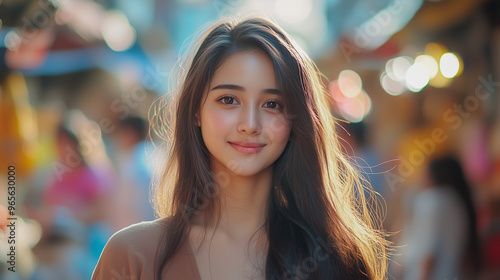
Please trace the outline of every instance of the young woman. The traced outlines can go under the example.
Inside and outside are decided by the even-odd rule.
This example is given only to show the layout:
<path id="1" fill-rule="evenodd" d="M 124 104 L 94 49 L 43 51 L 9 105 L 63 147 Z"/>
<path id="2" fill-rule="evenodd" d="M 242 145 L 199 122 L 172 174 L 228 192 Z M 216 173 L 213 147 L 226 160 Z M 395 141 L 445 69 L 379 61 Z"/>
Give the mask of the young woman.
<path id="1" fill-rule="evenodd" d="M 215 24 L 202 38 L 181 82 L 177 99 L 171 101 L 176 111 L 167 117 L 172 121 L 169 158 L 154 197 L 160 220 L 133 225 L 118 232 L 109 241 L 94 272 L 93 279 L 231 279 L 385 279 L 386 249 L 384 238 L 374 228 L 365 202 L 362 178 L 342 155 L 334 130 L 335 122 L 330 112 L 329 100 L 314 64 L 281 29 L 269 21 L 256 18 L 236 22 L 225 21 Z"/>

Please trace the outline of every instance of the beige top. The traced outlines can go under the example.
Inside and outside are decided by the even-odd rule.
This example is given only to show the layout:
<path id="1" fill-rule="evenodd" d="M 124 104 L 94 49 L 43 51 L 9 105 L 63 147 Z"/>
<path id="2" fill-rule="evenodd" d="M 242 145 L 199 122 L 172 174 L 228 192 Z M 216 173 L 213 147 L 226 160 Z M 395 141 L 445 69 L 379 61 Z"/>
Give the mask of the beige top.
<path id="1" fill-rule="evenodd" d="M 163 225 L 165 219 L 159 219 L 154 221 L 138 223 L 125 228 L 115 233 L 110 239 L 106 245 L 101 255 L 98 263 L 93 273 L 92 280 L 153 280 L 156 273 L 154 266 L 155 262 L 156 252 L 159 245 L 161 233 L 165 228 Z M 200 280 L 200 276 L 193 253 L 187 240 L 181 246 L 179 250 L 166 264 L 162 274 L 162 280 Z"/>

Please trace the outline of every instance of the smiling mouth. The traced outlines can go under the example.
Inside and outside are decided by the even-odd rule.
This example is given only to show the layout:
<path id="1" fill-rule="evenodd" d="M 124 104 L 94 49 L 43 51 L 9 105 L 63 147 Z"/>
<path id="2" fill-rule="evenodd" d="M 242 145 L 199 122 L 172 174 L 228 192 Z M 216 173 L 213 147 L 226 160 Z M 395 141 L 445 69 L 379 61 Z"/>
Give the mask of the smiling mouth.
<path id="1" fill-rule="evenodd" d="M 240 142 L 229 142 L 229 143 L 236 151 L 247 154 L 252 154 L 257 153 L 261 151 L 265 145 L 265 144 L 254 143 Z"/>

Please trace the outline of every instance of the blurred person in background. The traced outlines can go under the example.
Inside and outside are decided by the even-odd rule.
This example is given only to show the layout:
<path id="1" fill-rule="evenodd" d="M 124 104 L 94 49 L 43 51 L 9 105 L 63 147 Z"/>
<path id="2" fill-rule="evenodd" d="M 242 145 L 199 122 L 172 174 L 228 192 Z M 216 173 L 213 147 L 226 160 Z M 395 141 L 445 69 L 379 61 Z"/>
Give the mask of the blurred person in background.
<path id="1" fill-rule="evenodd" d="M 89 279 L 104 245 L 113 231 L 107 223 L 108 215 L 109 185 L 110 179 L 105 177 L 103 170 L 99 170 L 85 159 L 89 151 L 82 151 L 81 141 L 72 130 L 64 125 L 59 125 L 56 132 L 55 141 L 57 160 L 52 163 L 48 177 L 42 187 L 40 205 L 32 201 L 30 205 L 26 205 L 30 217 L 40 222 L 43 230 L 42 241 L 33 249 L 38 261 L 32 279 L 36 280 L 52 279 Z"/>
<path id="2" fill-rule="evenodd" d="M 479 268 L 479 251 L 475 211 L 469 187 L 459 162 L 451 156 L 447 156 L 430 160 L 423 188 L 414 199 L 412 210 L 412 215 L 403 244 L 407 246 L 404 266 L 405 272 L 403 280 L 411 280 L 474 279 L 477 275 Z"/>
<path id="3" fill-rule="evenodd" d="M 143 221 L 153 220 L 155 216 L 149 193 L 154 160 L 152 157 L 153 148 L 151 142 L 147 142 L 146 139 L 148 132 L 148 124 L 143 118 L 135 116 L 128 116 L 119 122 L 115 136 L 113 139 L 116 145 L 112 145 L 116 148 L 114 161 L 119 180 L 114 198 L 116 205 L 113 209 L 113 225 L 116 229 L 120 229 L 126 226 Z"/>
<path id="4" fill-rule="evenodd" d="M 49 181 L 44 196 L 45 205 L 51 210 L 61 207 L 69 209 L 76 219 L 86 224 L 90 224 L 104 219 L 105 215 L 103 209 L 104 205 L 102 199 L 105 189 L 98 175 L 86 162 L 81 153 L 78 138 L 67 128 L 60 126 L 57 132 L 57 149 L 60 162 L 55 163 L 53 170 L 55 174 Z"/>

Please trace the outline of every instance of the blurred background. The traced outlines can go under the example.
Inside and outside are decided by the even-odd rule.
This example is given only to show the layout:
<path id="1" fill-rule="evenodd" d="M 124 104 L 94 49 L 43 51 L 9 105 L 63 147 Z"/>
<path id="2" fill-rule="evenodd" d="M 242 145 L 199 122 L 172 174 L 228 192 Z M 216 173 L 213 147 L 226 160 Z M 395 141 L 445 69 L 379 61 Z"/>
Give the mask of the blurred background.
<path id="1" fill-rule="evenodd" d="M 155 218 L 149 198 L 150 181 L 161 160 L 148 137 L 148 110 L 155 99 L 168 91 L 174 66 L 200 28 L 219 18 L 241 14 L 266 15 L 285 29 L 314 60 L 325 77 L 333 106 L 332 114 L 340 120 L 338 130 L 345 151 L 385 201 L 383 227 L 394 247 L 390 261 L 389 279 L 500 279 L 500 1 L 491 0 L 170 0 L 0 0 L 0 279 L 89 279 L 103 247 L 111 234 L 130 224 Z M 9 271 L 8 220 L 8 166 L 15 166 L 16 204 L 16 272 Z"/>

